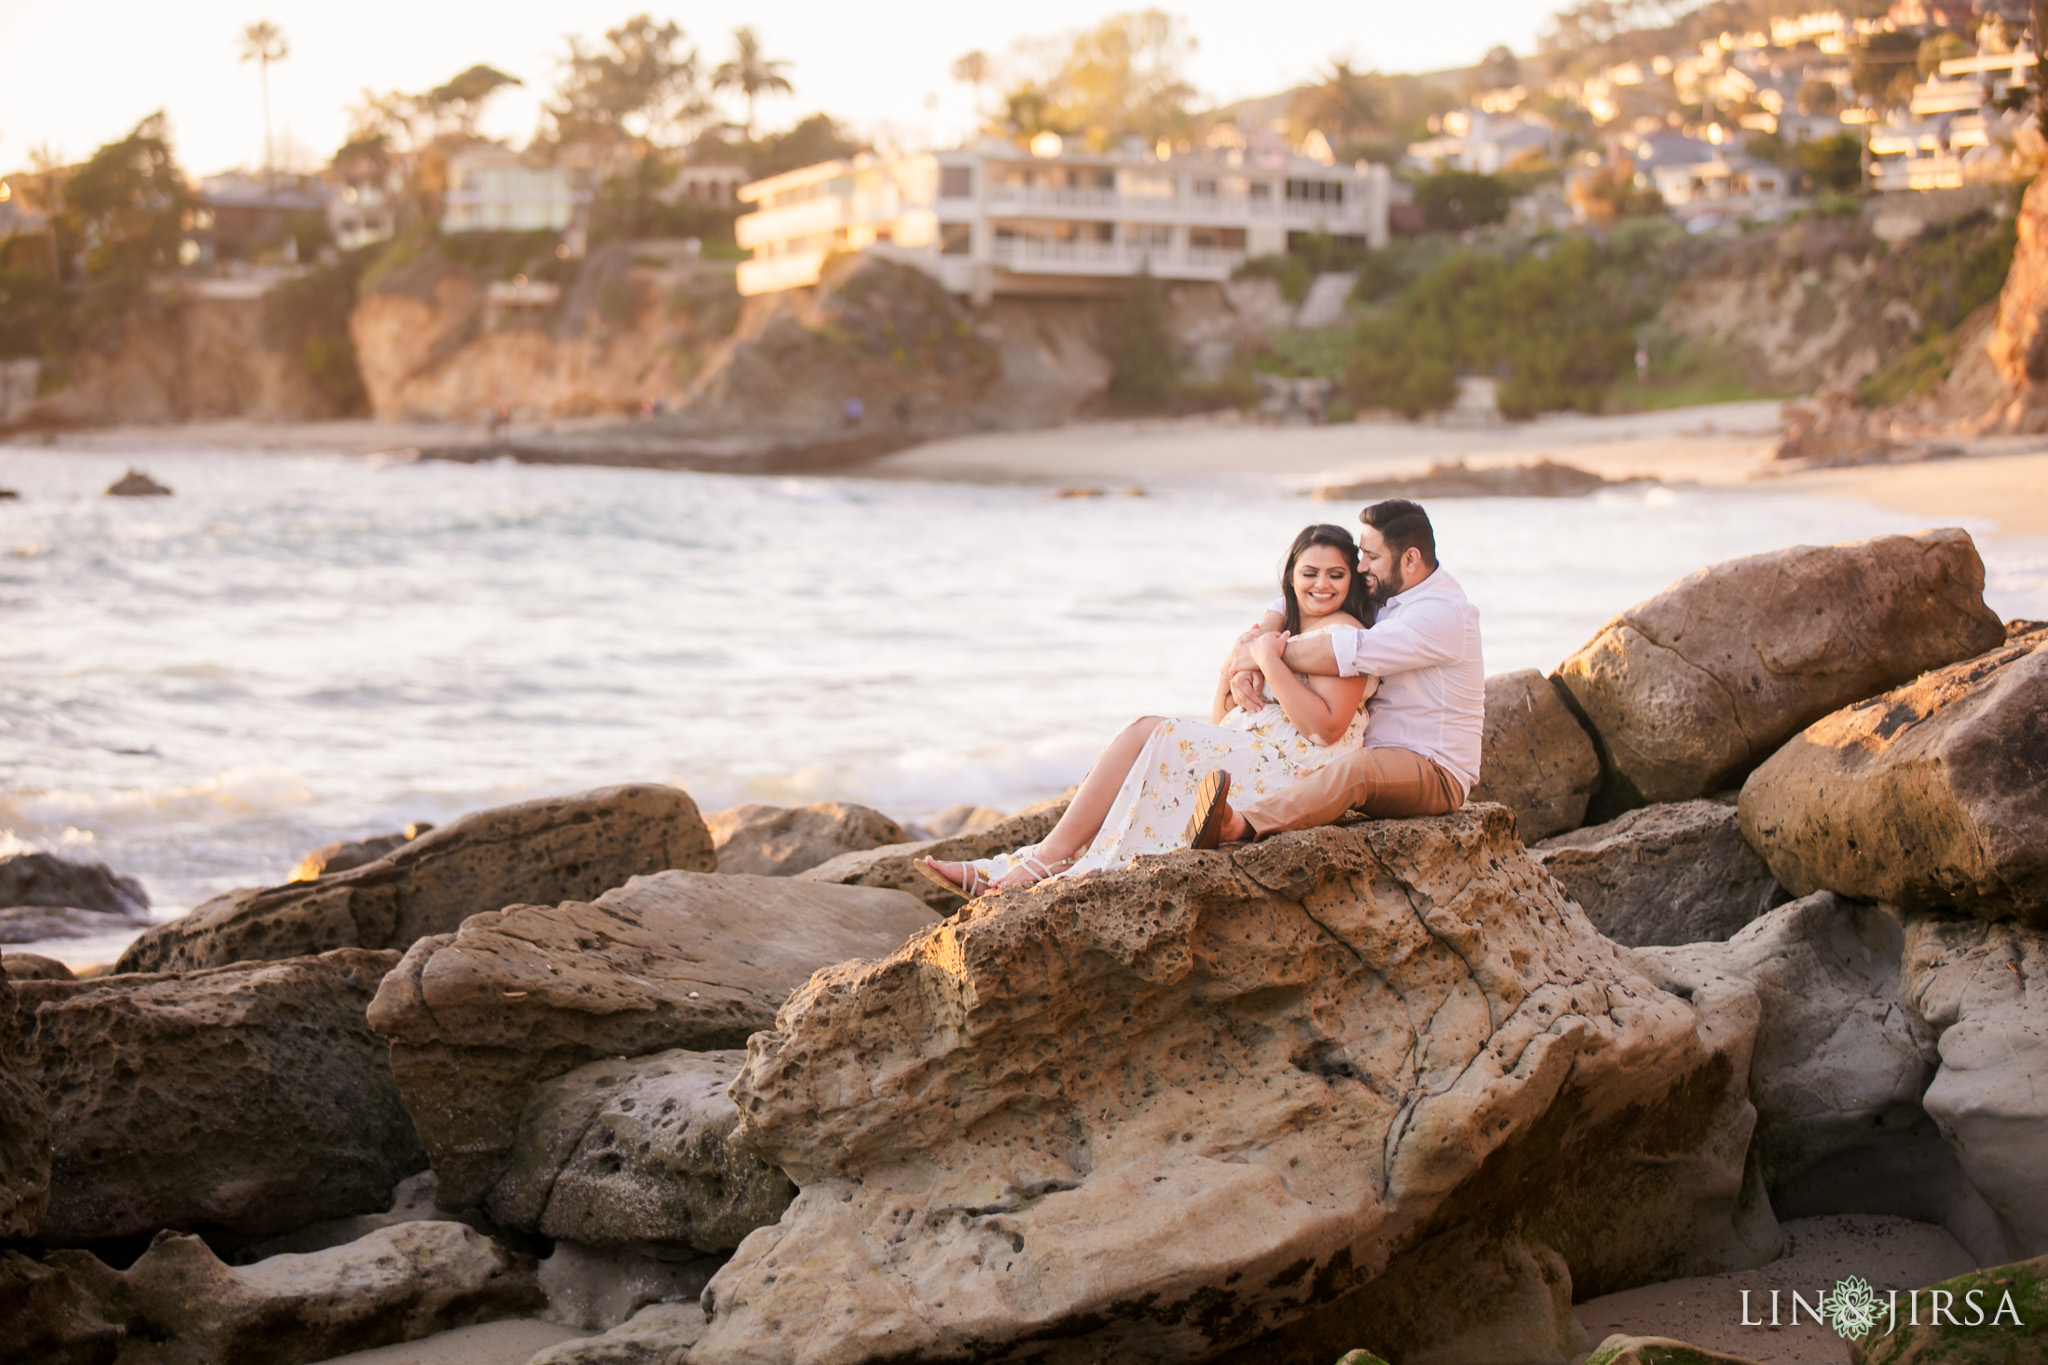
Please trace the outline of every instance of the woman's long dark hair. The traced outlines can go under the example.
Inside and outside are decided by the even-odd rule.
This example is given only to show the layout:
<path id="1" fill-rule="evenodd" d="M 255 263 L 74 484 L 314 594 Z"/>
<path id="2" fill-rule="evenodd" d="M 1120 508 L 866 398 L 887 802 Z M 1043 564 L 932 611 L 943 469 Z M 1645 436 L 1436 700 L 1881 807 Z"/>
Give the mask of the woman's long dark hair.
<path id="1" fill-rule="evenodd" d="M 1342 609 L 1368 627 L 1374 623 L 1375 609 L 1364 576 L 1358 569 L 1359 552 L 1354 538 L 1344 527 L 1328 524 L 1315 524 L 1304 528 L 1294 540 L 1281 569 L 1281 583 L 1286 604 L 1285 630 L 1291 635 L 1298 634 L 1301 626 L 1301 612 L 1291 575 L 1300 557 L 1308 548 L 1319 545 L 1331 547 L 1342 555 L 1352 571 Z"/>

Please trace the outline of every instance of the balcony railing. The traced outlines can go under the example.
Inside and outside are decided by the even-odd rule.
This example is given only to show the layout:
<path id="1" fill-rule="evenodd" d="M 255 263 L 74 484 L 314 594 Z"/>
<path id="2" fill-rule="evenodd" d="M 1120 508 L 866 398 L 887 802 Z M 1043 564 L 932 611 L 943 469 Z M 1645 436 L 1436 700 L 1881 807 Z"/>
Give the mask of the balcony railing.
<path id="1" fill-rule="evenodd" d="M 1340 221 L 1364 218 L 1364 195 L 1360 192 L 1349 193 L 1343 202 L 1296 200 L 1235 194 L 1178 193 L 1167 195 L 1128 194 L 1109 189 L 992 185 L 987 196 L 990 207 L 997 210 L 1044 209 L 1067 213 L 1090 210 L 1101 215 L 1141 220 L 1166 217 L 1227 222 L 1277 217 L 1298 221 Z"/>
<path id="2" fill-rule="evenodd" d="M 1171 277 L 1224 278 L 1242 264 L 1247 256 L 1242 249 L 1158 246 L 1148 247 L 1122 243 L 1021 236 L 997 239 L 992 245 L 992 258 L 996 264 L 1022 272 L 1131 275 L 1145 265 L 1155 274 Z"/>

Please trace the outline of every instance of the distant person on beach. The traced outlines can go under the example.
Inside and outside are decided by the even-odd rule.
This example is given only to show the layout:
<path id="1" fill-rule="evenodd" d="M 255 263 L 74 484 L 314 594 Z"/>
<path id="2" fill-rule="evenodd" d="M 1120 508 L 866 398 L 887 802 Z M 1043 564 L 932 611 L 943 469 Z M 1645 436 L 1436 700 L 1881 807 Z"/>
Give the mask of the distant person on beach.
<path id="1" fill-rule="evenodd" d="M 920 861 L 923 876 L 972 897 L 990 890 L 1028 886 L 1049 877 L 1122 865 L 1136 855 L 1182 849 L 1212 816 L 1217 797 L 1208 797 L 1208 814 L 1199 810 L 1219 771 L 1254 795 L 1275 794 L 1355 750 L 1366 730 L 1373 680 L 1363 674 L 1310 676 L 1284 666 L 1286 641 L 1334 632 L 1359 633 L 1374 617 L 1365 579 L 1358 571 L 1358 546 L 1349 532 L 1334 525 L 1311 525 L 1297 535 L 1284 562 L 1276 621 L 1281 628 L 1244 641 L 1258 681 L 1237 680 L 1242 696 L 1234 699 L 1231 666 L 1239 649 L 1235 644 L 1218 679 L 1210 723 L 1145 716 L 1125 729 L 1100 756 L 1054 829 L 1038 844 L 980 862 Z"/>

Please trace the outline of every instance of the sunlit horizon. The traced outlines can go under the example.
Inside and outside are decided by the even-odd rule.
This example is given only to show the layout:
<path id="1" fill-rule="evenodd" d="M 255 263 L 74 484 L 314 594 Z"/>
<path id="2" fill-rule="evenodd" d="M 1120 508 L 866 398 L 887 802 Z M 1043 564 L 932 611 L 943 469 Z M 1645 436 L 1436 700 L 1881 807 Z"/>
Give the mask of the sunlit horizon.
<path id="1" fill-rule="evenodd" d="M 733 26 L 754 25 L 772 56 L 790 61 L 795 94 L 762 103 L 762 125 L 781 128 L 814 111 L 829 112 L 866 139 L 898 147 L 955 142 L 974 129 L 974 93 L 948 75 L 955 57 L 977 48 L 1003 62 L 1019 40 L 1056 37 L 1141 5 L 1056 0 L 1020 14 L 917 3 L 862 10 L 810 0 L 668 8 L 624 0 L 617 10 L 519 0 L 484 14 L 472 7 L 369 0 L 342 8 L 297 0 L 200 0 L 176 9 L 127 3 L 96 9 L 62 6 L 0 6 L 0 170 L 21 168 L 39 148 L 76 162 L 162 108 L 182 166 L 195 176 L 264 164 L 258 69 L 236 59 L 242 26 L 265 18 L 282 28 L 292 51 L 269 75 L 278 167 L 310 171 L 324 164 L 347 132 L 347 109 L 366 90 L 424 91 L 475 63 L 489 63 L 525 82 L 495 98 L 480 126 L 484 135 L 522 145 L 533 135 L 569 34 L 593 38 L 642 9 L 681 24 L 709 67 L 724 58 Z M 1259 7 L 1254 25 L 1241 7 L 1194 0 L 1162 7 L 1184 20 L 1198 44 L 1188 70 L 1205 101 L 1218 103 L 1276 93 L 1307 80 L 1334 55 L 1393 73 L 1473 64 L 1496 42 L 1525 52 L 1554 5 L 1526 0 L 1476 0 L 1453 26 L 1418 8 L 1290 0 Z M 728 96 L 723 112 L 737 120 L 740 104 Z"/>

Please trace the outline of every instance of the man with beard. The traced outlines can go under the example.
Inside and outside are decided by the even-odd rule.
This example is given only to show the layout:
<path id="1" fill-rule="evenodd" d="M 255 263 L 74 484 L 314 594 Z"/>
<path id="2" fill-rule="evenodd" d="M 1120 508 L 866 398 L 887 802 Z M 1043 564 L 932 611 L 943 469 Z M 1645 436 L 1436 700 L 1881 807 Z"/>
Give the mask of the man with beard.
<path id="1" fill-rule="evenodd" d="M 1440 815 L 1459 809 L 1479 774 L 1484 707 L 1484 674 L 1478 613 L 1454 579 L 1437 562 L 1433 530 L 1424 509 L 1413 501 L 1388 499 L 1361 512 L 1360 566 L 1379 611 L 1369 629 L 1331 629 L 1286 642 L 1285 662 L 1296 673 L 1329 676 L 1376 675 L 1380 680 L 1361 748 L 1299 781 L 1237 809 L 1227 803 L 1228 774 L 1210 774 L 1188 827 L 1190 845 L 1208 847 L 1331 823 L 1349 809 L 1380 818 Z M 1234 691 L 1258 689 L 1247 637 L 1231 659 Z"/>

